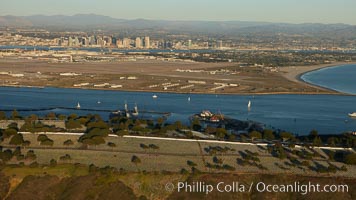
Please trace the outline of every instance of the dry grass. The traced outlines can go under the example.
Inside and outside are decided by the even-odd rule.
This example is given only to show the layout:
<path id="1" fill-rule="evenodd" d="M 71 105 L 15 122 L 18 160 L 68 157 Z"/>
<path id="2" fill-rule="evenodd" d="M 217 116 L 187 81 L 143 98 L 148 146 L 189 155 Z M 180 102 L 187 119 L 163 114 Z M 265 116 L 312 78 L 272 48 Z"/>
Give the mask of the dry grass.
<path id="1" fill-rule="evenodd" d="M 264 147 L 238 144 L 228 144 L 200 143 L 200 147 L 197 142 L 169 141 L 163 141 L 148 139 L 142 139 L 115 137 L 110 137 L 106 138 L 106 142 L 112 142 L 116 144 L 115 148 L 110 147 L 106 144 L 90 147 L 86 150 L 79 150 L 81 144 L 77 142 L 78 136 L 49 135 L 49 138 L 55 141 L 53 147 L 44 147 L 38 144 L 37 140 L 37 135 L 24 135 L 26 140 L 31 140 L 31 146 L 24 151 L 34 148 L 35 153 L 37 156 L 37 162 L 44 164 L 49 164 L 50 160 L 54 159 L 61 163 L 66 163 L 58 159 L 68 153 L 72 158 L 68 163 L 79 163 L 88 165 L 93 164 L 100 167 L 111 166 L 119 169 L 122 168 L 129 171 L 168 171 L 177 172 L 184 168 L 190 171 L 190 167 L 186 164 L 188 160 L 192 161 L 197 164 L 198 170 L 213 172 L 225 172 L 220 170 L 209 169 L 205 167 L 205 162 L 213 163 L 213 155 L 209 155 L 204 149 L 212 146 L 227 147 L 236 151 L 230 151 L 226 154 L 217 154 L 217 158 L 222 158 L 224 163 L 236 168 L 236 172 L 262 172 L 257 167 L 248 165 L 244 166 L 239 165 L 236 159 L 241 157 L 240 152 L 257 152 L 261 161 L 260 163 L 268 169 L 264 172 L 273 173 L 287 173 L 302 174 L 317 175 L 317 173 L 305 167 L 301 168 L 289 166 L 285 162 L 291 163 L 288 159 L 281 160 L 270 155 Z M 356 177 L 356 166 L 347 166 L 348 172 L 339 172 L 331 175 L 350 177 Z M 140 143 L 145 145 L 154 144 L 158 146 L 160 150 L 149 150 L 141 148 Z M 329 166 L 329 161 L 321 158 L 317 161 L 310 161 L 311 165 L 315 167 L 316 162 L 325 166 Z M 136 166 L 130 161 L 133 155 L 139 156 L 141 163 Z M 66 139 L 70 139 L 74 142 L 74 146 L 66 147 L 62 144 Z M 339 167 L 343 165 L 342 163 L 334 162 L 330 162 Z M 2 145 L 8 144 L 8 140 L 5 140 Z M 300 162 L 304 160 L 298 159 Z"/>

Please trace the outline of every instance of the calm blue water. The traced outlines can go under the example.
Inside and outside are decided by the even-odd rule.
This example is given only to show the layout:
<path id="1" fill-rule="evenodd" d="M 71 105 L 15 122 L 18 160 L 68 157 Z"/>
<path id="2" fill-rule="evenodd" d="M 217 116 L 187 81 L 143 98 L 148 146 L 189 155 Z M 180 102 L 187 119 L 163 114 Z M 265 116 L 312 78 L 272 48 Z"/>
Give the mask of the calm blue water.
<path id="1" fill-rule="evenodd" d="M 159 98 L 155 99 L 152 98 L 153 93 L 108 91 L 73 89 L 45 88 L 44 89 L 30 88 L 12 88 L 0 87 L 0 109 L 42 108 L 49 107 L 75 107 L 79 101 L 82 108 L 99 109 L 107 109 L 114 110 L 120 108 L 122 109 L 126 100 L 128 104 L 132 108 L 136 102 L 140 110 L 151 110 L 165 112 L 171 112 L 170 121 L 181 120 L 187 122 L 190 115 L 197 113 L 204 109 L 208 109 L 214 112 L 220 112 L 230 117 L 243 120 L 250 119 L 281 129 L 291 131 L 300 135 L 307 134 L 313 129 L 317 129 L 321 134 L 340 133 L 344 131 L 356 130 L 356 120 L 350 118 L 346 115 L 350 112 L 356 111 L 356 96 L 328 95 L 267 95 L 255 96 L 233 95 L 210 95 L 196 94 L 192 95 L 184 94 L 172 94 L 156 93 Z M 72 113 L 87 114 L 83 111 L 57 109 L 53 112 L 67 114 Z M 252 109 L 249 113 L 247 110 L 247 104 L 250 99 L 252 103 Z M 109 113 L 101 112 L 102 117 L 107 117 Z M 102 104 L 96 104 L 99 99 Z M 45 114 L 45 112 L 39 112 L 36 114 Z M 191 101 L 187 100 L 190 95 Z"/>
<path id="2" fill-rule="evenodd" d="M 313 84 L 316 85 L 328 88 L 345 93 L 352 94 L 356 94 L 356 65 L 344 65 L 342 66 L 338 66 L 320 69 L 321 70 L 314 71 L 304 74 L 301 78 L 305 81 Z"/>

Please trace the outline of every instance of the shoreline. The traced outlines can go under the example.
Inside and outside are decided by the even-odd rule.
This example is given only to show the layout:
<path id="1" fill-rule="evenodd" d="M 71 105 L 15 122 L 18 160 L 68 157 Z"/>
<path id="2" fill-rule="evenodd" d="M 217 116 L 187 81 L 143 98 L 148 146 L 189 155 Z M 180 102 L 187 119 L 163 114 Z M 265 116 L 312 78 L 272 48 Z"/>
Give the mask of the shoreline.
<path id="1" fill-rule="evenodd" d="M 238 95 L 242 96 L 261 95 L 330 95 L 351 96 L 356 96 L 356 95 L 352 94 L 342 93 L 337 91 L 333 91 L 327 88 L 325 88 L 325 90 L 329 90 L 331 92 L 269 92 L 249 93 L 245 93 L 247 92 L 241 93 L 214 93 L 196 92 L 192 92 L 188 93 L 184 92 L 164 91 L 157 91 L 151 90 L 153 91 L 141 90 L 133 90 L 129 89 L 125 90 L 121 89 L 121 90 L 116 89 L 104 88 L 98 89 L 100 88 L 88 88 L 66 87 L 59 87 L 53 86 L 49 87 L 43 86 L 25 86 L 23 85 L 19 86 L 5 85 L 1 85 L 0 87 L 7 88 L 28 88 L 43 89 L 47 88 L 66 89 L 86 90 L 101 91 L 107 91 L 128 92 L 140 92 L 144 93 L 161 94 L 176 94 L 197 95 Z M 322 87 L 316 86 L 317 87 L 321 88 Z M 308 84 L 307 81 L 306 84 Z"/>
<path id="2" fill-rule="evenodd" d="M 355 94 L 351 94 L 338 91 L 330 88 L 317 85 L 306 81 L 302 79 L 302 76 L 306 74 L 311 72 L 316 71 L 323 69 L 341 66 L 346 65 L 352 65 L 356 64 L 356 62 L 335 62 L 337 63 L 323 64 L 319 65 L 303 66 L 293 66 L 287 67 L 281 70 L 281 71 L 286 73 L 282 75 L 282 76 L 287 79 L 294 82 L 305 85 L 309 86 L 326 91 L 330 91 L 330 94 L 337 95 L 352 96 L 356 96 Z M 319 93 L 314 93 L 317 94 L 321 94 Z"/>

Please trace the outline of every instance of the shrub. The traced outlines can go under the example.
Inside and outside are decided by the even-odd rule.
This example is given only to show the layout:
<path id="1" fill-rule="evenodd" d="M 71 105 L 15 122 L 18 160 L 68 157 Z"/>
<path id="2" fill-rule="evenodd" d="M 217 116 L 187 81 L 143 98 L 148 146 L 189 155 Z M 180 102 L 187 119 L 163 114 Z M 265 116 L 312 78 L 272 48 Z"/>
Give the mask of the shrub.
<path id="1" fill-rule="evenodd" d="M 67 161 L 71 160 L 71 156 L 68 154 L 65 155 L 60 157 L 60 160 L 63 161 Z"/>
<path id="2" fill-rule="evenodd" d="M 116 147 L 116 144 L 112 142 L 108 142 L 108 144 L 107 145 L 112 148 Z"/>
<path id="3" fill-rule="evenodd" d="M 11 138 L 11 139 L 9 143 L 11 145 L 22 145 L 24 141 L 23 136 L 22 134 L 17 134 L 15 135 Z"/>
<path id="4" fill-rule="evenodd" d="M 225 164 L 224 166 L 223 164 L 223 169 L 230 171 L 234 171 L 237 170 L 233 167 L 229 165 Z"/>
<path id="5" fill-rule="evenodd" d="M 189 172 L 184 168 L 182 168 L 180 172 L 180 173 L 184 175 L 189 174 Z"/>
<path id="6" fill-rule="evenodd" d="M 197 166 L 197 164 L 192 161 L 188 160 L 187 163 L 188 166 L 193 167 Z"/>
<path id="7" fill-rule="evenodd" d="M 47 140 L 48 139 L 47 135 L 43 134 L 41 134 L 37 137 L 37 141 L 41 142 Z"/>
<path id="8" fill-rule="evenodd" d="M 355 153 L 351 153 L 349 154 L 344 157 L 344 161 L 346 164 L 355 165 L 356 165 L 356 155 Z"/>
<path id="9" fill-rule="evenodd" d="M 47 139 L 43 141 L 42 140 L 40 144 L 46 146 L 53 146 L 54 142 L 54 141 L 50 139 Z"/>
<path id="10" fill-rule="evenodd" d="M 66 130 L 67 129 L 71 130 L 74 129 L 78 129 L 82 127 L 81 123 L 80 122 L 76 120 L 71 119 L 69 120 L 65 123 Z"/>
<path id="11" fill-rule="evenodd" d="M 74 145 L 74 142 L 71 140 L 69 139 L 65 141 L 64 140 L 63 145 L 68 146 Z"/>
<path id="12" fill-rule="evenodd" d="M 57 161 L 53 159 L 51 159 L 50 162 L 50 167 L 56 167 L 57 165 Z"/>
<path id="13" fill-rule="evenodd" d="M 37 161 L 33 162 L 28 166 L 31 168 L 36 168 L 40 165 L 36 162 Z"/>
<path id="14" fill-rule="evenodd" d="M 29 150 L 26 155 L 25 158 L 28 160 L 35 160 L 37 157 L 34 152 L 33 150 Z"/>

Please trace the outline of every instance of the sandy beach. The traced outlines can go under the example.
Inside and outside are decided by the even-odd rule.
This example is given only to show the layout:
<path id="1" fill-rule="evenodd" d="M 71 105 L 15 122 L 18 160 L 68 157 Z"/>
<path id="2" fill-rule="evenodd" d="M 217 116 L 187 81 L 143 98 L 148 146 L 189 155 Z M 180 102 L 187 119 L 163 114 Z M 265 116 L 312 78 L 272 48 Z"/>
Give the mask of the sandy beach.
<path id="1" fill-rule="evenodd" d="M 313 85 L 302 80 L 301 77 L 304 74 L 313 71 L 325 68 L 337 66 L 341 65 L 352 64 L 356 64 L 355 62 L 334 62 L 336 63 L 325 64 L 309 66 L 296 66 L 286 67 L 280 68 L 280 71 L 283 72 L 282 76 L 287 79 L 294 82 L 312 87 L 318 88 L 324 90 L 329 90 L 329 91 L 334 93 L 335 92 L 339 93 L 339 92 L 326 88 L 314 85 Z"/>

